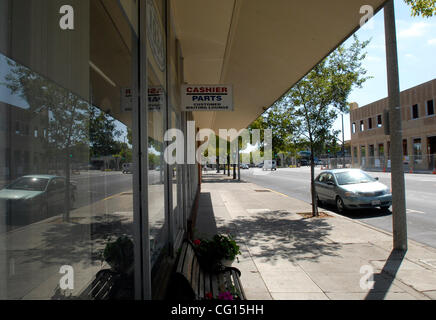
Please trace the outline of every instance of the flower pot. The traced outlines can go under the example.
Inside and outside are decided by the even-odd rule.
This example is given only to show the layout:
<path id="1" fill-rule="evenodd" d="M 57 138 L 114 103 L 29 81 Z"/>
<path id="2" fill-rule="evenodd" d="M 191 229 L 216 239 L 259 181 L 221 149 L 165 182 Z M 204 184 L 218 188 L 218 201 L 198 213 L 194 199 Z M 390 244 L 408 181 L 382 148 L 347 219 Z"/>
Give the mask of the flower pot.
<path id="1" fill-rule="evenodd" d="M 234 260 L 235 259 L 231 260 L 224 259 L 222 260 L 221 261 L 222 266 L 227 267 L 231 267 L 234 261 Z"/>

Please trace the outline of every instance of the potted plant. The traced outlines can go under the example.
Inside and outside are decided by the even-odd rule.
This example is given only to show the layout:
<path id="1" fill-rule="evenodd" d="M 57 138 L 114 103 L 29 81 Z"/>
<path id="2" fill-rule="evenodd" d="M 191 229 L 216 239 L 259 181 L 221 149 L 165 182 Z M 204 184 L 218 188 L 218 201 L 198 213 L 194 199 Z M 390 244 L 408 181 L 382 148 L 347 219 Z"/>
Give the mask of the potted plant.
<path id="1" fill-rule="evenodd" d="M 217 271 L 222 269 L 225 267 L 229 267 L 241 252 L 240 253 L 240 248 L 236 242 L 231 235 L 223 234 L 217 234 L 211 239 L 198 239 L 194 241 L 194 245 L 201 264 L 205 268 L 213 271 Z"/>
<path id="2" fill-rule="evenodd" d="M 103 252 L 103 259 L 111 266 L 112 270 L 123 275 L 126 275 L 130 273 L 133 267 L 134 258 L 133 243 L 131 239 L 127 236 L 123 236 L 112 242 L 108 242 Z"/>

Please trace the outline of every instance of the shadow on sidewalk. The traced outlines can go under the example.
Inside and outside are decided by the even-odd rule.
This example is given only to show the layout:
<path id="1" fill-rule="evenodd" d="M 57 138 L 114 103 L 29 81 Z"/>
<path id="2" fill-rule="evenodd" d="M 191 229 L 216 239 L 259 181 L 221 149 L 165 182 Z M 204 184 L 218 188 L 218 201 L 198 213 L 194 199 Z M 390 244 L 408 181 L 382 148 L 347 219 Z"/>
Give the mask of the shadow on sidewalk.
<path id="1" fill-rule="evenodd" d="M 253 258 L 258 258 L 267 261 L 273 261 L 279 259 L 284 259 L 293 262 L 303 259 L 307 261 L 318 261 L 319 258 L 325 256 L 337 256 L 336 252 L 341 248 L 340 244 L 328 241 L 325 237 L 329 235 L 332 228 L 324 219 L 307 219 L 295 220 L 295 214 L 285 211 L 274 211 L 262 212 L 249 216 L 241 217 L 230 221 L 216 216 L 214 212 L 210 193 L 202 193 L 197 222 L 197 234 L 200 235 L 220 233 L 229 233 L 235 236 L 238 241 L 244 242 L 250 249 L 250 253 Z"/>
<path id="2" fill-rule="evenodd" d="M 393 250 L 387 260 L 383 268 L 380 273 L 374 275 L 374 284 L 373 289 L 370 290 L 364 300 L 383 300 L 386 296 L 389 290 L 392 285 L 398 271 L 404 259 L 406 252 L 398 250 Z"/>
<path id="3" fill-rule="evenodd" d="M 230 175 L 230 177 L 226 174 L 227 175 L 221 174 L 216 174 L 218 173 L 213 174 L 209 173 L 203 173 L 202 176 L 202 182 L 205 183 L 247 183 L 244 181 L 240 181 L 233 179 L 233 174 Z"/>
<path id="4" fill-rule="evenodd" d="M 50 227 L 39 235 L 39 240 L 42 245 L 36 248 L 28 250 L 24 250 L 20 255 L 24 258 L 23 263 L 39 263 L 42 267 L 47 266 L 66 264 L 72 265 L 81 262 L 85 265 L 92 264 L 100 259 L 99 250 L 104 247 L 109 236 L 113 239 L 119 236 L 132 234 L 132 223 L 129 218 L 114 214 L 103 214 L 105 215 L 95 216 L 89 218 L 83 217 L 76 218 L 72 217 L 70 223 L 65 223 L 59 219 L 59 221 L 54 221 Z"/>

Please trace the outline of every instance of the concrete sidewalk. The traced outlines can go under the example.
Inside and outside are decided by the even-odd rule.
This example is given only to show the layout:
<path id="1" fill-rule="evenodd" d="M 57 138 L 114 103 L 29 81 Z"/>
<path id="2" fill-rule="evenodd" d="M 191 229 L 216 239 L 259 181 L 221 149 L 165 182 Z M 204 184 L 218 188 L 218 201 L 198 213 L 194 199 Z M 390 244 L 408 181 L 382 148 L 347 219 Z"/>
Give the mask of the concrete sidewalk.
<path id="1" fill-rule="evenodd" d="M 400 254 L 392 251 L 392 234 L 325 210 L 329 216 L 322 218 L 306 218 L 300 214 L 311 212 L 311 205 L 253 184 L 243 182 L 239 183 L 222 174 L 208 173 L 203 176 L 203 182 L 196 224 L 195 235 L 199 237 L 212 235 L 218 232 L 226 232 L 235 235 L 241 247 L 242 255 L 234 265 L 242 271 L 241 280 L 249 300 L 299 300 L 316 299 L 349 300 L 414 299 L 425 300 L 436 299 L 436 249 L 409 240 L 409 249 L 406 254 Z M 374 271 L 374 285 L 372 290 L 361 286 L 367 284 L 366 278 L 370 269 Z"/>

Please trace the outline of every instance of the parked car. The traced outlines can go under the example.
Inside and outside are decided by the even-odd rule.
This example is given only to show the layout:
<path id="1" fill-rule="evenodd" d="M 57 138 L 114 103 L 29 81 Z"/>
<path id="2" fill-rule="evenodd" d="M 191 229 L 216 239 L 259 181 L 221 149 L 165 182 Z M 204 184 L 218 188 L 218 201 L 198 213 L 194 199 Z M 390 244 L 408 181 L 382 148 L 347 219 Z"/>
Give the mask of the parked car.
<path id="1" fill-rule="evenodd" d="M 310 166 L 310 161 L 307 159 L 300 159 L 299 162 L 300 166 Z"/>
<path id="2" fill-rule="evenodd" d="M 315 187 L 317 200 L 319 204 L 326 203 L 331 203 L 336 205 L 338 211 L 341 213 L 347 210 L 355 209 L 374 208 L 378 207 L 387 211 L 392 204 L 392 195 L 388 187 L 378 181 L 378 178 L 374 178 L 365 172 L 359 169 L 337 169 L 325 171 L 318 176 L 315 181 Z"/>
<path id="3" fill-rule="evenodd" d="M 269 170 L 274 171 L 272 170 L 276 171 L 277 169 L 277 161 L 275 160 L 265 160 L 264 163 L 263 170 Z"/>
<path id="4" fill-rule="evenodd" d="M 263 162 L 258 164 L 255 166 L 258 168 L 263 168 L 264 164 Z"/>
<path id="5" fill-rule="evenodd" d="M 240 167 L 242 169 L 249 169 L 250 168 L 248 164 L 241 164 Z"/>
<path id="6" fill-rule="evenodd" d="M 64 209 L 65 203 L 65 198 L 67 190 L 66 185 L 66 179 L 63 177 L 48 175 L 30 175 L 19 178 L 0 191 L 0 202 L 5 209 L 6 219 L 7 225 L 23 225 L 28 224 L 45 219 L 49 217 L 57 214 Z M 70 182 L 70 208 L 72 208 L 76 199 L 77 186 Z"/>

